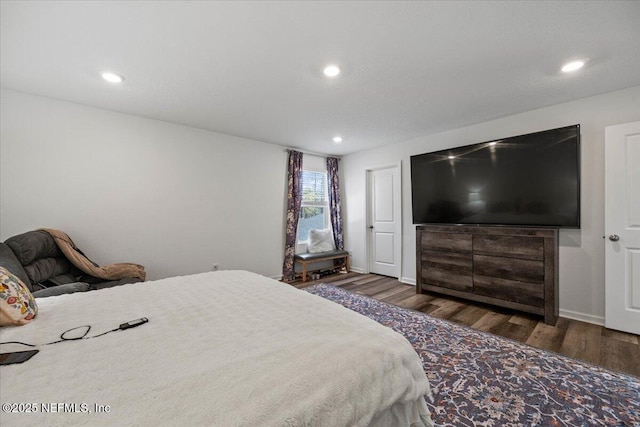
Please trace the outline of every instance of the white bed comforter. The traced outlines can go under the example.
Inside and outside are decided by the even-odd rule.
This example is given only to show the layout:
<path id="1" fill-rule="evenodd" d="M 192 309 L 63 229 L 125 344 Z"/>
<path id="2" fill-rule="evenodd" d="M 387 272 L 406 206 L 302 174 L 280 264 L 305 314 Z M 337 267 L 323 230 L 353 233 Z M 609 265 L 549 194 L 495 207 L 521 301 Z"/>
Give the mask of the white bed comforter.
<path id="1" fill-rule="evenodd" d="M 430 390 L 418 356 L 405 338 L 369 319 L 331 302 L 270 279 L 245 271 L 220 271 L 37 300 L 40 310 L 36 321 L 21 327 L 4 327 L 0 333 L 0 341 L 19 341 L 36 344 L 57 340 L 61 332 L 78 326 L 92 325 L 90 336 L 115 328 L 127 321 L 147 316 L 149 323 L 133 329 L 114 332 L 98 338 L 42 346 L 39 353 L 23 364 L 0 367 L 0 403 L 27 403 L 21 410 L 31 409 L 31 413 L 0 412 L 1 425 L 101 425 L 332 426 L 361 426 L 390 423 L 389 410 L 395 408 L 429 425 L 429 412 L 423 398 Z M 0 346 L 2 352 L 22 350 L 27 348 L 7 344 Z"/>

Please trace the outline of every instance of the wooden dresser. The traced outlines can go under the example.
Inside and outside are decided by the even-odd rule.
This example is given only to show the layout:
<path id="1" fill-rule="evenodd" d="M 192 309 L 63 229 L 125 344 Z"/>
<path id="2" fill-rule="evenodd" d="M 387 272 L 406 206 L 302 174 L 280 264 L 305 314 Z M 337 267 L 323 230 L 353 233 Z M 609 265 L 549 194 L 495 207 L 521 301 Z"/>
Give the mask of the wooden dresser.
<path id="1" fill-rule="evenodd" d="M 475 226 L 422 225 L 417 227 L 417 293 L 434 292 L 523 311 L 544 316 L 544 323 L 555 325 L 558 315 L 558 229 Z"/>

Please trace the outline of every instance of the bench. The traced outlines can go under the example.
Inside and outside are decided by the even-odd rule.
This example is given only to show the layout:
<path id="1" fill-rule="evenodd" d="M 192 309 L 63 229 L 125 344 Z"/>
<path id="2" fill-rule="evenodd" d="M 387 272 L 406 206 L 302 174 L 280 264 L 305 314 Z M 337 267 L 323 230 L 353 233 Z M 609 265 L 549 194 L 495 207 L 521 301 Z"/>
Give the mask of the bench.
<path id="1" fill-rule="evenodd" d="M 296 254 L 294 258 L 296 263 L 300 263 L 302 266 L 302 276 L 303 282 L 307 282 L 307 265 L 313 263 L 324 261 L 339 259 L 343 259 L 347 273 L 349 270 L 349 252 L 345 250 L 333 250 L 333 251 L 314 253 L 306 253 Z"/>

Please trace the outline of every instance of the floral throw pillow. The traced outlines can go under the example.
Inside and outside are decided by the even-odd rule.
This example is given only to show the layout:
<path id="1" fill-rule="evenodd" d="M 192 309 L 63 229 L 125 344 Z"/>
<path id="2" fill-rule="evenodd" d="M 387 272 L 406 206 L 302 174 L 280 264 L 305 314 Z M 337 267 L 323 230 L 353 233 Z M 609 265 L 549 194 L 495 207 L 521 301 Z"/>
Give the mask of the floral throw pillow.
<path id="1" fill-rule="evenodd" d="M 31 321 L 36 317 L 38 309 L 34 298 L 31 293 L 21 280 L 3 267 L 0 267 L 0 326 L 15 325 L 23 325 Z"/>
<path id="2" fill-rule="evenodd" d="M 321 230 L 311 229 L 309 232 L 309 236 L 308 253 L 318 253 L 332 251 L 335 249 L 335 244 L 334 244 L 332 231 L 329 227 L 328 229 Z"/>

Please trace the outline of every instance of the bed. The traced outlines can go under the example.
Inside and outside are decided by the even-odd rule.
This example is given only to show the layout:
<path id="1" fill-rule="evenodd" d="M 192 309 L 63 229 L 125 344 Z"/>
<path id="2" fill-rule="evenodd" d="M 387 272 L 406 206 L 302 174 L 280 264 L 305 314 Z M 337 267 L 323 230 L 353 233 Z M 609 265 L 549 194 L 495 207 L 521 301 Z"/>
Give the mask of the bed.
<path id="1" fill-rule="evenodd" d="M 39 312 L 36 320 L 22 327 L 4 327 L 0 332 L 0 342 L 15 341 L 38 344 L 59 340 L 60 333 L 79 326 L 92 325 L 87 337 L 106 332 L 125 322 L 147 316 L 147 324 L 93 338 L 40 346 L 40 352 L 26 363 L 0 367 L 0 401 L 3 405 L 3 425 L 154 425 L 285 426 L 432 426 L 425 398 L 431 391 L 419 357 L 405 337 L 370 319 L 327 300 L 276 281 L 246 271 L 221 271 L 141 283 L 89 293 L 79 293 L 38 300 Z M 2 344 L 2 352 L 27 350 L 20 344 Z"/>

